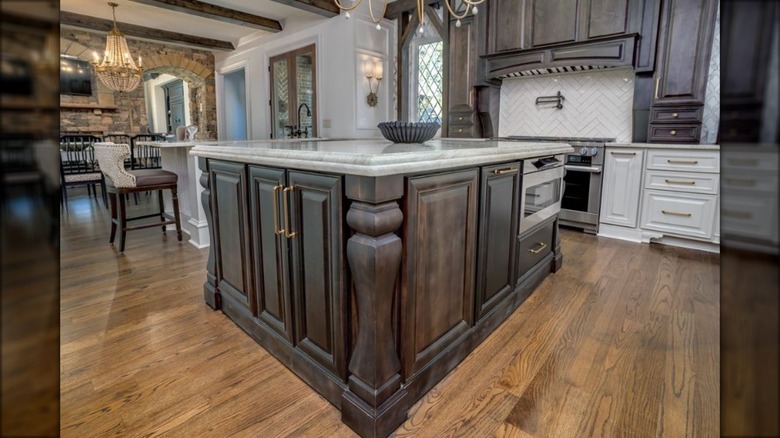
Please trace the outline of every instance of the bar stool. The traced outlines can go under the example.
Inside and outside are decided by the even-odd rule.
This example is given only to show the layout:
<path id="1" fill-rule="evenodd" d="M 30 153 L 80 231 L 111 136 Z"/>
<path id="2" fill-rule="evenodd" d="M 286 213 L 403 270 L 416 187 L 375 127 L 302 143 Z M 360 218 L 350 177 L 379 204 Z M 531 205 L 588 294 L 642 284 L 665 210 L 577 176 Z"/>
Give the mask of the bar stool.
<path id="1" fill-rule="evenodd" d="M 126 144 L 102 143 L 95 143 L 94 148 L 101 172 L 106 176 L 106 186 L 109 197 L 112 222 L 110 244 L 114 241 L 118 225 L 120 229 L 119 253 L 124 251 L 127 231 L 161 226 L 164 234 L 168 225 L 175 224 L 178 242 L 182 240 L 182 236 L 177 191 L 177 174 L 161 169 L 126 170 L 123 163 L 130 155 L 130 146 Z M 131 193 L 151 191 L 158 190 L 159 208 L 159 213 L 128 218 L 126 208 L 126 194 Z M 163 199 L 162 194 L 164 190 L 171 190 L 173 208 L 174 212 L 174 220 L 166 220 L 164 213 Z M 153 217 L 159 217 L 162 222 L 143 225 L 128 226 L 128 222 Z"/>

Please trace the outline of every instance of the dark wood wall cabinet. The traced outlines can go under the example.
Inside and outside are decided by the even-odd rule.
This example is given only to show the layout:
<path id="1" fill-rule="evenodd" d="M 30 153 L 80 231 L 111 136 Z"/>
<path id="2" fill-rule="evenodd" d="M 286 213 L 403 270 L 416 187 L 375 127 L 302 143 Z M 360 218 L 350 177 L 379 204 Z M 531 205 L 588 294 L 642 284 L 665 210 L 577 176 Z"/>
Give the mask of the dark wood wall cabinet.
<path id="1" fill-rule="evenodd" d="M 222 312 L 341 411 L 343 421 L 363 437 L 386 437 L 405 421 L 409 408 L 456 366 L 521 304 L 545 277 L 560 267 L 560 246 L 555 244 L 556 218 L 519 237 L 522 162 L 516 161 L 423 174 L 372 177 L 328 174 L 199 158 L 204 205 L 213 244 L 210 248 L 204 296 L 207 303 Z"/>
<path id="2" fill-rule="evenodd" d="M 698 143 L 699 138 L 710 60 L 718 2 L 710 0 L 666 0 L 662 6 L 656 69 L 653 78 L 653 89 L 648 134 L 648 142 Z"/>
<path id="3" fill-rule="evenodd" d="M 470 138 L 483 136 L 477 112 L 477 93 L 478 43 L 478 36 L 479 28 L 478 21 L 473 15 L 462 18 L 460 27 L 450 22 L 449 33 L 449 63 L 448 100 L 448 136 L 456 138 Z"/>

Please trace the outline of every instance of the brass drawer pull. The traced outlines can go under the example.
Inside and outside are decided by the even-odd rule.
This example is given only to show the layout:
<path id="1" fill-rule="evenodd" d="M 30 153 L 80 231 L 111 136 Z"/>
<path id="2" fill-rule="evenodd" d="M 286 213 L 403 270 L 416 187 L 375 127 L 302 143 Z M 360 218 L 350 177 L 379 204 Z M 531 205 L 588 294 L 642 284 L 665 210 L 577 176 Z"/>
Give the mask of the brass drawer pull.
<path id="1" fill-rule="evenodd" d="M 677 160 L 667 159 L 668 164 L 677 164 L 694 165 L 698 164 L 698 160 Z"/>
<path id="2" fill-rule="evenodd" d="M 611 151 L 610 153 L 613 155 L 632 155 L 634 156 L 638 154 L 635 152 L 619 152 Z"/>
<path id="3" fill-rule="evenodd" d="M 289 238 L 293 238 L 297 233 L 288 231 L 291 229 L 289 222 L 289 208 L 288 199 L 289 197 L 288 192 L 293 192 L 295 187 L 291 186 L 291 187 L 284 188 L 283 207 L 284 205 L 284 220 L 285 230 L 284 228 L 285 237 Z"/>
<path id="4" fill-rule="evenodd" d="M 675 212 L 671 211 L 661 210 L 663 214 L 681 216 L 686 217 L 690 217 L 693 215 L 690 213 L 683 213 Z"/>
<path id="5" fill-rule="evenodd" d="M 656 78 L 655 89 L 655 99 L 658 100 L 659 96 L 658 97 L 659 85 L 661 77 L 659 76 L 660 77 Z"/>
<path id="6" fill-rule="evenodd" d="M 757 166 L 760 162 L 756 159 L 732 158 L 731 158 L 727 160 L 730 164 L 740 166 Z"/>
<path id="7" fill-rule="evenodd" d="M 284 234 L 285 230 L 279 228 L 279 207 L 278 196 L 277 191 L 283 189 L 284 187 L 282 184 L 274 186 L 272 193 L 273 198 L 272 202 L 273 208 L 274 230 L 275 234 L 278 235 Z"/>
<path id="8" fill-rule="evenodd" d="M 722 210 L 722 215 L 725 217 L 731 217 L 743 219 L 751 219 L 753 215 L 751 214 L 753 213 L 728 210 Z"/>
<path id="9" fill-rule="evenodd" d="M 723 181 L 731 185 L 737 186 L 748 187 L 752 187 L 756 186 L 757 182 L 755 180 L 737 179 L 727 178 Z"/>
<path id="10" fill-rule="evenodd" d="M 667 184 L 671 184 L 690 185 L 695 185 L 695 181 L 681 180 L 664 179 Z"/>
<path id="11" fill-rule="evenodd" d="M 672 136 L 675 136 L 677 132 L 675 131 L 677 130 L 671 130 L 670 133 Z"/>
<path id="12" fill-rule="evenodd" d="M 536 249 L 529 249 L 528 251 L 533 254 L 537 254 L 539 253 L 547 247 L 547 244 L 543 243 L 544 242 L 539 242 L 538 245 L 541 245 Z"/>
<path id="13" fill-rule="evenodd" d="M 678 118 L 679 114 L 675 112 L 675 113 L 672 114 L 673 119 L 674 118 Z"/>
<path id="14" fill-rule="evenodd" d="M 517 172 L 519 168 L 515 168 L 509 167 L 511 168 L 501 169 L 497 169 L 493 170 L 493 174 L 498 175 L 508 174 Z"/>

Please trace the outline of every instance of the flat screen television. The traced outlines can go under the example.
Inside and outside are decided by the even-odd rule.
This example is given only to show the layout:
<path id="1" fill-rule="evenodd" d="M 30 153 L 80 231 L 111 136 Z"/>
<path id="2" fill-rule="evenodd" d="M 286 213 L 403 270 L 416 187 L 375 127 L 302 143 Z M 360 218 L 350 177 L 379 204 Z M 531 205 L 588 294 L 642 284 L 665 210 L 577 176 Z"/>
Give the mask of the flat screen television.
<path id="1" fill-rule="evenodd" d="M 72 95 L 83 95 L 88 96 L 92 95 L 92 75 L 90 62 L 68 57 L 60 56 L 60 90 L 61 94 Z"/>

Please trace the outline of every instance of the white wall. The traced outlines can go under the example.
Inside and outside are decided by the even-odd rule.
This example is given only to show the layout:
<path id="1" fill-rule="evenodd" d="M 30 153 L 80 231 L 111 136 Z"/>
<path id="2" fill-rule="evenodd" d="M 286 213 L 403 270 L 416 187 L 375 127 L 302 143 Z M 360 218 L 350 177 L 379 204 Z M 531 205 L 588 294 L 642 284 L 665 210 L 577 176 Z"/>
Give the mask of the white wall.
<path id="1" fill-rule="evenodd" d="M 632 138 L 632 112 L 635 74 L 632 69 L 621 68 L 563 74 L 553 74 L 504 80 L 501 89 L 499 127 L 499 136 L 517 135 L 534 136 L 581 137 L 603 137 L 614 138 L 619 142 L 630 142 Z M 559 90 L 564 97 L 563 108 L 558 110 L 551 104 L 535 104 L 536 97 L 556 95 Z"/>
<path id="2" fill-rule="evenodd" d="M 240 42 L 235 52 L 215 55 L 217 75 L 216 90 L 220 139 L 224 139 L 224 109 L 225 103 L 224 74 L 241 67 L 245 68 L 250 122 L 246 133 L 249 139 L 269 139 L 271 126 L 269 102 L 270 82 L 268 69 L 270 57 L 312 44 L 316 44 L 317 69 L 317 91 L 318 137 L 345 138 L 380 137 L 376 124 L 380 122 L 395 119 L 394 109 L 392 70 L 396 48 L 396 21 L 382 20 L 379 31 L 367 15 L 368 2 L 364 2 L 348 21 L 343 15 L 315 22 L 283 23 L 284 31 Z M 384 78 L 381 82 L 378 94 L 379 102 L 373 109 L 365 102 L 368 91 L 367 81 L 362 71 L 362 61 L 365 57 L 384 62 Z"/>
<path id="3" fill-rule="evenodd" d="M 145 97 L 147 102 L 147 106 L 152 111 L 148 116 L 151 122 L 152 133 L 165 133 L 167 130 L 167 115 L 165 109 L 165 99 L 163 86 L 169 83 L 181 79 L 167 74 L 161 74 L 155 79 L 151 79 L 144 82 Z M 182 81 L 183 83 L 184 100 L 185 122 L 185 126 L 190 125 L 191 123 L 190 111 L 189 86 L 186 81 Z"/>

